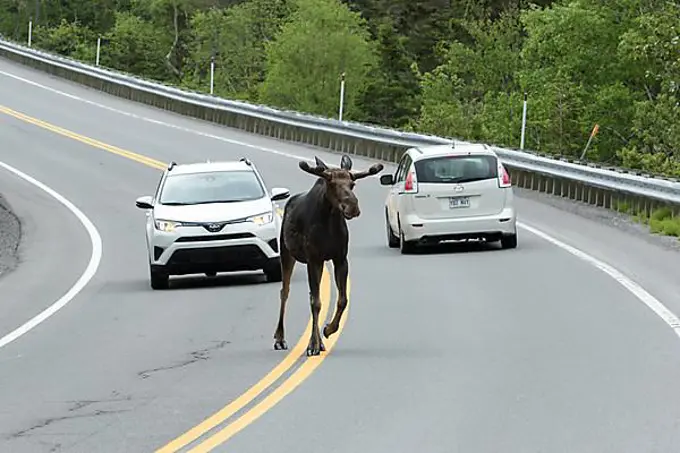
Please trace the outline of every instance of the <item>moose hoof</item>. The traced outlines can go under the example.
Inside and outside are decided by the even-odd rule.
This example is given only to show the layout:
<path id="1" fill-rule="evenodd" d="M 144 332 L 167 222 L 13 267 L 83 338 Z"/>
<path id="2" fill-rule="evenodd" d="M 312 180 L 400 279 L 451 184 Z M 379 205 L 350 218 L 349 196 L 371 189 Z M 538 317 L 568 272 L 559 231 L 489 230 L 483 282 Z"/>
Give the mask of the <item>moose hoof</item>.
<path id="1" fill-rule="evenodd" d="M 276 340 L 274 344 L 274 349 L 277 350 L 287 350 L 288 348 L 288 346 L 285 340 Z"/>
<path id="2" fill-rule="evenodd" d="M 311 356 L 317 356 L 321 354 L 319 353 L 323 351 L 325 352 L 326 350 L 325 345 L 320 341 L 317 347 L 311 343 L 308 347 L 306 353 L 308 357 Z"/>

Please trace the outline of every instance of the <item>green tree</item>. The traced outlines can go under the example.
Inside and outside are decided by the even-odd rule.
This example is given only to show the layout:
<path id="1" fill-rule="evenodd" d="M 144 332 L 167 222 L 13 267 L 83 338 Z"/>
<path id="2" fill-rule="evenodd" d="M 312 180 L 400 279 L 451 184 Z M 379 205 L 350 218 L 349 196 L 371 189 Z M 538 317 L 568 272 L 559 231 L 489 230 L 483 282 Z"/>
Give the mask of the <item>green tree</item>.
<path id="1" fill-rule="evenodd" d="M 635 100 L 635 94 L 620 82 L 628 79 L 631 70 L 616 57 L 621 35 L 627 30 L 628 22 L 619 9 L 612 9 L 611 4 L 577 0 L 556 4 L 544 9 L 534 9 L 523 11 L 522 18 L 527 37 L 522 50 L 522 68 L 519 73 L 523 88 L 530 93 L 527 127 L 528 147 L 552 153 L 579 156 L 594 125 L 599 123 L 601 130 L 588 153 L 597 160 L 611 160 L 622 145 L 632 120 L 633 111 L 630 107 Z"/>
<path id="2" fill-rule="evenodd" d="M 82 26 L 77 22 L 68 22 L 63 18 L 61 22 L 58 26 L 53 27 L 37 26 L 34 31 L 34 45 L 36 47 L 82 61 L 95 63 L 96 43 L 97 38 L 95 33 L 87 27 Z"/>
<path id="3" fill-rule="evenodd" d="M 147 21 L 128 12 L 116 13 L 116 20 L 114 28 L 104 36 L 109 42 L 102 48 L 101 57 L 101 64 L 118 70 L 161 81 L 168 80 L 172 75 L 166 65 L 165 55 L 172 42 L 172 37 L 159 28 L 153 26 Z"/>
<path id="4" fill-rule="evenodd" d="M 408 126 L 412 119 L 418 117 L 420 105 L 420 88 L 414 55 L 410 54 L 406 47 L 406 38 L 397 33 L 390 19 L 386 19 L 377 29 L 377 43 L 380 63 L 372 69 L 366 89 L 358 102 L 362 115 L 361 120 L 370 123 L 399 128 Z"/>
<path id="5" fill-rule="evenodd" d="M 661 167 L 668 169 L 677 167 L 680 156 L 680 56 L 680 5 L 672 2 L 664 2 L 655 8 L 647 11 L 635 19 L 633 25 L 622 38 L 619 49 L 621 57 L 625 64 L 637 69 L 634 85 L 644 93 L 644 98 L 637 101 L 633 125 L 634 136 L 629 145 L 621 151 L 620 155 L 626 165 L 651 171 Z M 641 153 L 648 156 L 636 156 Z"/>
<path id="6" fill-rule="evenodd" d="M 518 12 L 512 10 L 502 14 L 498 19 L 459 20 L 457 25 L 465 31 L 472 44 L 468 44 L 455 40 L 449 43 L 442 43 L 438 48 L 443 63 L 432 71 L 422 75 L 423 103 L 417 125 L 418 129 L 431 133 L 468 139 L 489 141 L 499 144 L 516 145 L 514 138 L 519 132 L 518 122 L 521 114 L 521 100 L 517 99 L 518 82 L 514 76 L 520 67 L 519 52 L 522 42 L 521 31 L 518 25 Z"/>
<path id="7" fill-rule="evenodd" d="M 226 9 L 213 8 L 198 12 L 192 18 L 191 25 L 193 36 L 189 48 L 189 58 L 192 63 L 191 73 L 185 81 L 184 85 L 205 90 L 209 85 L 210 60 L 214 52 L 216 58 L 215 81 L 215 93 L 230 98 L 256 102 L 258 98 L 258 90 L 265 76 L 265 43 L 275 38 L 292 9 L 289 0 L 252 0 Z"/>
<path id="8" fill-rule="evenodd" d="M 266 46 L 267 60 L 267 74 L 261 89 L 261 101 L 276 106 L 333 117 L 338 112 L 340 77 L 341 73 L 346 72 L 345 113 L 348 120 L 357 114 L 357 102 L 368 84 L 370 71 L 378 62 L 364 19 L 336 0 L 297 0 L 296 9 L 275 40 Z"/>

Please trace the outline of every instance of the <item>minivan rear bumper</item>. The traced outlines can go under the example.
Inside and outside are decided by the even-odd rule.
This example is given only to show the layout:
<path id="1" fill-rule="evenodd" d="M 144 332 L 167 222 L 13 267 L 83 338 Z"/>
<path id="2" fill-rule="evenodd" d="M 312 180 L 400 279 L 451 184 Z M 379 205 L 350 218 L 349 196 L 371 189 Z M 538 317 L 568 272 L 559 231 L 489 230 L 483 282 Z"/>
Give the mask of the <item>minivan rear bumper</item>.
<path id="1" fill-rule="evenodd" d="M 433 219 L 423 219 L 415 214 L 410 214 L 401 219 L 401 228 L 407 241 L 417 240 L 424 241 L 458 240 L 463 239 L 485 238 L 497 241 L 503 235 L 511 235 L 516 234 L 516 213 L 514 208 L 508 207 L 497 214 L 489 216 L 476 216 L 455 218 Z"/>

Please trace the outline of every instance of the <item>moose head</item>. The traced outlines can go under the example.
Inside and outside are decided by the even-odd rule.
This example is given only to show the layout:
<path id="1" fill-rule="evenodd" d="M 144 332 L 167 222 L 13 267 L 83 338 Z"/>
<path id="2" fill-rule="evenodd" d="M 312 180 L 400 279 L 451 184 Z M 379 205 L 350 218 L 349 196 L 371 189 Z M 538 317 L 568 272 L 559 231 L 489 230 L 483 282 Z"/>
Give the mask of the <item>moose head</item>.
<path id="1" fill-rule="evenodd" d="M 353 191 L 355 185 L 355 181 L 377 174 L 385 167 L 379 163 L 374 164 L 366 170 L 362 171 L 352 171 L 353 162 L 348 155 L 344 154 L 341 159 L 340 168 L 330 168 L 319 158 L 315 156 L 315 167 L 310 166 L 307 162 L 303 161 L 299 162 L 299 168 L 306 172 L 324 179 L 326 183 L 326 197 L 333 207 L 339 210 L 348 221 L 360 215 L 359 203 L 357 198 Z"/>

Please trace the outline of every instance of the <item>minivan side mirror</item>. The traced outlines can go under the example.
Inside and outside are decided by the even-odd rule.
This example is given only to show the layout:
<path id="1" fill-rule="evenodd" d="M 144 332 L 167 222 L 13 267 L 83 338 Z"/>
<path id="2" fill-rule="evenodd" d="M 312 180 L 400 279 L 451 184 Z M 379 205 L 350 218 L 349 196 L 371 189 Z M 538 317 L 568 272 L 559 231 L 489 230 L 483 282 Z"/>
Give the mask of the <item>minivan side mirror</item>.
<path id="1" fill-rule="evenodd" d="M 290 197 L 290 193 L 289 189 L 283 188 L 273 188 L 271 191 L 271 200 L 274 201 L 278 201 L 286 199 Z"/>
<path id="2" fill-rule="evenodd" d="M 393 175 L 389 174 L 383 174 L 385 175 L 381 175 L 380 180 L 381 185 L 386 186 L 392 185 L 394 184 L 394 180 Z"/>
<path id="3" fill-rule="evenodd" d="M 142 209 L 153 209 L 152 197 L 150 196 L 145 196 L 138 198 L 136 201 L 136 207 Z"/>

